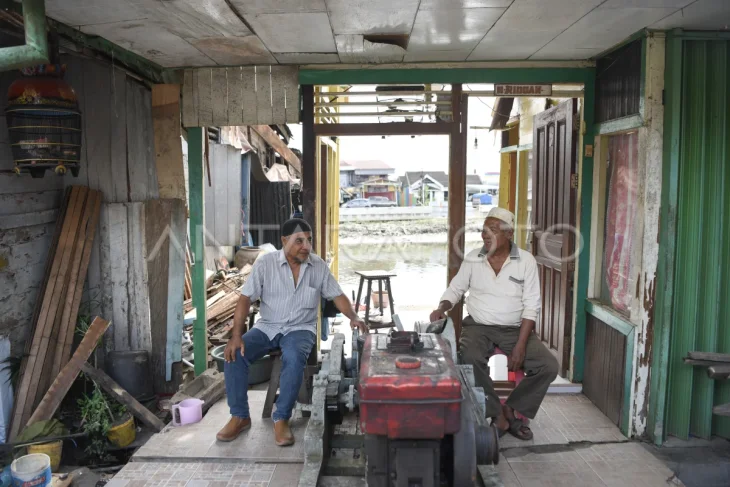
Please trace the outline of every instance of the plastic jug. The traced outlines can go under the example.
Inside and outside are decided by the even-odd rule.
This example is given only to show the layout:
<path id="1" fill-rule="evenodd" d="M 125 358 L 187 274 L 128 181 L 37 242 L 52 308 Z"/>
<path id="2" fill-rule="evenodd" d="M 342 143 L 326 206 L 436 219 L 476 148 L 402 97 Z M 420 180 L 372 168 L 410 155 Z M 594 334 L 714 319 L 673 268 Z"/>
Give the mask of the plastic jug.
<path id="1" fill-rule="evenodd" d="M 172 406 L 172 412 L 173 418 L 172 422 L 174 426 L 180 426 L 199 422 L 202 418 L 202 406 L 205 401 L 196 398 L 184 399 L 179 403 Z"/>

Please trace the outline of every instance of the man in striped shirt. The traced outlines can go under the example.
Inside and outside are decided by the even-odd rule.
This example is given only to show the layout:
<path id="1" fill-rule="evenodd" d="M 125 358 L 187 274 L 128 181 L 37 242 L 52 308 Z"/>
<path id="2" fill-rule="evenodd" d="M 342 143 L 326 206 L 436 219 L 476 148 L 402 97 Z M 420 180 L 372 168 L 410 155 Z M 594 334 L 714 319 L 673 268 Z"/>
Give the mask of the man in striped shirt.
<path id="1" fill-rule="evenodd" d="M 250 275 L 242 289 L 235 312 L 232 336 L 225 348 L 225 378 L 228 401 L 232 417 L 227 424 L 217 435 L 218 441 L 232 441 L 251 426 L 247 395 L 249 366 L 269 352 L 278 348 L 282 354 L 282 368 L 280 378 L 280 392 L 273 415 L 275 439 L 277 446 L 290 446 L 295 442 L 288 423 L 300 388 L 307 359 L 316 341 L 318 311 L 322 297 L 333 301 L 338 310 L 350 319 L 351 325 L 367 332 L 365 324 L 358 316 L 324 261 L 312 252 L 312 231 L 308 223 L 301 219 L 290 219 L 282 225 L 282 250 L 260 256 L 256 261 Z M 260 318 L 252 329 L 242 334 L 251 303 L 260 300 Z"/>

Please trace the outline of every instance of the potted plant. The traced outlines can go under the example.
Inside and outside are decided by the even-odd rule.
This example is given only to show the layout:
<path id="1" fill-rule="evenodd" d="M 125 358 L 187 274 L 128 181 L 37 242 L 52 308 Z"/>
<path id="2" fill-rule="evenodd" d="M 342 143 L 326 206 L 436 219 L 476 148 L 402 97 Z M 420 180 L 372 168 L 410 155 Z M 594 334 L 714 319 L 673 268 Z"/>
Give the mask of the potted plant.
<path id="1" fill-rule="evenodd" d="M 124 406 L 108 399 L 95 382 L 92 394 L 81 398 L 78 402 L 82 417 L 82 428 L 91 441 L 85 452 L 89 454 L 101 458 L 105 456 L 107 448 L 107 440 L 118 447 L 125 447 L 132 443 L 136 436 L 136 432 L 133 419 Z"/>

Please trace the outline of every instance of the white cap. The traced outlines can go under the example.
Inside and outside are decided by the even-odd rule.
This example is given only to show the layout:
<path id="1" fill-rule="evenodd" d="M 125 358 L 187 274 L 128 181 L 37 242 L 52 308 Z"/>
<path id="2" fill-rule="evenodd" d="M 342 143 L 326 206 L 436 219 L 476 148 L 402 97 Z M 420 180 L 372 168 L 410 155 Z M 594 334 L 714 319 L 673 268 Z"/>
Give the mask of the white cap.
<path id="1" fill-rule="evenodd" d="M 500 220 L 507 224 L 510 228 L 514 229 L 515 217 L 513 213 L 506 209 L 498 207 L 494 207 L 488 212 L 487 218 L 495 218 Z"/>

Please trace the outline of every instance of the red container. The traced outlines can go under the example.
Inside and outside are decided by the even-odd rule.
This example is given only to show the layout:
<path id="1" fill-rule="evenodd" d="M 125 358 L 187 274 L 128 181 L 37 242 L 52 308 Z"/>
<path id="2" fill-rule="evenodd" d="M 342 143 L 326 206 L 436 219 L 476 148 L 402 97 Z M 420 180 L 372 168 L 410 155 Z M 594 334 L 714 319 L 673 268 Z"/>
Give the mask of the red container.
<path id="1" fill-rule="evenodd" d="M 462 398 L 461 385 L 456 367 L 451 357 L 449 345 L 438 335 L 424 333 L 413 347 L 393 346 L 394 339 L 390 336 L 374 334 L 367 337 L 361 361 L 359 385 L 361 429 L 366 434 L 381 435 L 393 439 L 439 439 L 459 431 Z M 411 332 L 395 332 L 401 337 L 418 335 Z"/>

